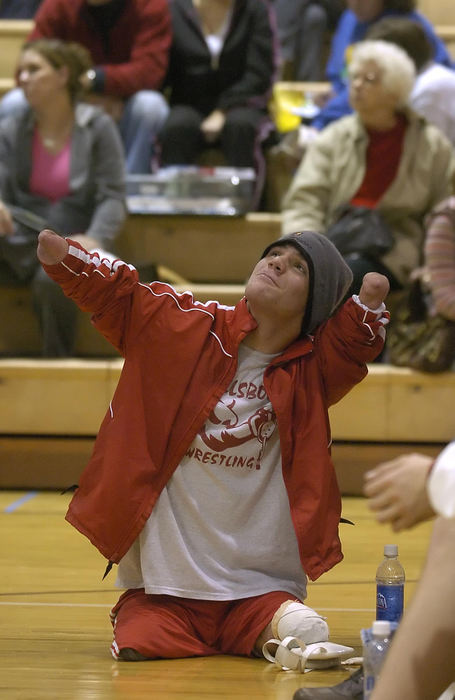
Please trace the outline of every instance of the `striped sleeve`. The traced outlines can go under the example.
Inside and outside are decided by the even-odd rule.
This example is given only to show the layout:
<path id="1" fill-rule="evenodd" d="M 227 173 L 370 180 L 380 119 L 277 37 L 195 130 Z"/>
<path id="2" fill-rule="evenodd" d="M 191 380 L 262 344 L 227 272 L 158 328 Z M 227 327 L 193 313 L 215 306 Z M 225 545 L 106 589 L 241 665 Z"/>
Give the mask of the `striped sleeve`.
<path id="1" fill-rule="evenodd" d="M 432 296 L 436 311 L 448 319 L 455 320 L 455 197 L 451 197 L 443 206 L 437 207 L 427 222 L 425 245 L 424 253 L 425 257 L 425 265 L 427 269 Z"/>

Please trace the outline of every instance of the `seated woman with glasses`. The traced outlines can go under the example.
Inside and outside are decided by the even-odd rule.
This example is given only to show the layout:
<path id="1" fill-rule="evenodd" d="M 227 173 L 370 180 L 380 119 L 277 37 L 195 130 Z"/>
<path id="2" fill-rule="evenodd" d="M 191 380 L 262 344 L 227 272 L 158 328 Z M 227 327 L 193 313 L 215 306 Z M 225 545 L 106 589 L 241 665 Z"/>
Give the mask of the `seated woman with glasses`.
<path id="1" fill-rule="evenodd" d="M 374 258 L 356 251 L 344 256 L 355 275 L 350 293 L 358 293 L 363 275 L 370 270 L 380 272 L 388 277 L 393 291 L 407 284 L 411 271 L 421 263 L 423 250 L 424 219 L 436 204 L 451 194 L 455 164 L 451 144 L 440 131 L 410 109 L 407 104 L 415 79 L 414 63 L 400 47 L 384 41 L 362 41 L 354 48 L 349 68 L 349 91 L 353 114 L 344 117 L 322 130 L 306 151 L 284 200 L 282 234 L 305 229 L 325 232 L 338 217 L 340 209 L 346 205 L 376 209 L 392 233 L 394 242 L 391 249 L 380 257 Z"/>
<path id="2" fill-rule="evenodd" d="M 369 33 L 377 23 L 385 18 L 394 19 L 408 19 L 418 24 L 424 31 L 426 37 L 430 44 L 434 61 L 449 68 L 453 68 L 453 61 L 446 46 L 427 17 L 417 9 L 418 4 L 417 0 L 346 0 L 346 7 L 338 23 L 331 42 L 330 54 L 327 61 L 326 75 L 331 84 L 331 96 L 312 122 L 312 128 L 319 130 L 333 121 L 351 112 L 348 96 L 348 87 L 346 83 L 347 67 L 353 46 L 358 42 L 368 38 Z"/>

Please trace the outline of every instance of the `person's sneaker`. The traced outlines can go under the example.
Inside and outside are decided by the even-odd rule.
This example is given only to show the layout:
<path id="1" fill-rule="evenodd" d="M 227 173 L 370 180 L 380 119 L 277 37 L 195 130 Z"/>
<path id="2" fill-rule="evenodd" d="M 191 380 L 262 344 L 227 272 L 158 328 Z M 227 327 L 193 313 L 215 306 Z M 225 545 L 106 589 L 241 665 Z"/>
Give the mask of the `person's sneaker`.
<path id="1" fill-rule="evenodd" d="M 318 688 L 300 688 L 294 693 L 293 700 L 363 700 L 363 678 L 364 680 L 363 668 L 360 668 L 352 674 L 349 678 L 334 686 Z"/>
<path id="2" fill-rule="evenodd" d="M 320 670 L 340 665 L 343 658 L 353 652 L 354 648 L 326 641 L 306 645 L 298 638 L 290 636 L 282 640 L 276 639 L 270 639 L 262 646 L 262 653 L 265 659 L 276 665 L 285 672 L 290 670 L 305 673 L 312 670 Z"/>

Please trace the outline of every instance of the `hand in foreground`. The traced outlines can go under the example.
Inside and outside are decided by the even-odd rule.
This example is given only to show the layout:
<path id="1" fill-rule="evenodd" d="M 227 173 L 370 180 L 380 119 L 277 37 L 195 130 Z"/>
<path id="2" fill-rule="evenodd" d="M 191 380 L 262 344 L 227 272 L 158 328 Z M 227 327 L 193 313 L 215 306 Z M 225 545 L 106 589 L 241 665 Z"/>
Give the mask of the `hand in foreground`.
<path id="1" fill-rule="evenodd" d="M 38 241 L 37 256 L 41 263 L 51 265 L 61 262 L 65 257 L 68 251 L 69 245 L 65 239 L 49 229 L 42 230 L 38 237 Z"/>
<path id="2" fill-rule="evenodd" d="M 362 285 L 358 296 L 362 304 L 373 310 L 378 308 L 385 300 L 390 289 L 390 285 L 387 277 L 379 273 L 374 272 L 370 272 L 364 275 Z"/>
<path id="3" fill-rule="evenodd" d="M 369 508 L 375 512 L 377 521 L 383 523 L 389 522 L 395 532 L 412 527 L 418 523 L 430 518 L 435 514 L 430 504 L 427 491 L 427 478 L 434 458 L 422 454 L 414 453 L 401 456 L 393 460 L 386 462 L 367 472 L 365 476 L 364 493 L 369 499 Z"/>

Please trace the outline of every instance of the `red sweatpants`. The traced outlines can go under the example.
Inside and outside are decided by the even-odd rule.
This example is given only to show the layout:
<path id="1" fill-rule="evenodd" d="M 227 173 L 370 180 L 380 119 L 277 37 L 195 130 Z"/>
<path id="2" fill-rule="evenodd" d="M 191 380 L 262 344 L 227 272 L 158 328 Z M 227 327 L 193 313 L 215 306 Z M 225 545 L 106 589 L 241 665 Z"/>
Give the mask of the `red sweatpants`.
<path id="1" fill-rule="evenodd" d="M 251 655 L 257 638 L 271 620 L 275 612 L 284 601 L 296 599 L 288 593 L 280 591 L 232 601 L 215 601 L 181 598 L 165 595 L 146 595 L 143 589 L 130 589 L 123 594 L 111 612 L 111 619 L 114 630 L 114 637 L 111 649 L 113 656 L 118 659 L 120 649 L 131 648 L 150 659 L 216 655 L 216 654 Z"/>

